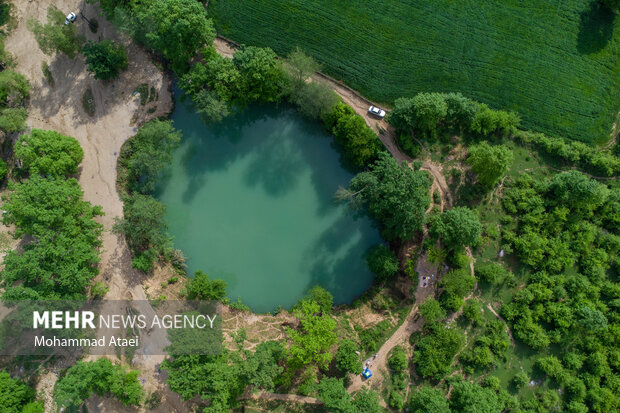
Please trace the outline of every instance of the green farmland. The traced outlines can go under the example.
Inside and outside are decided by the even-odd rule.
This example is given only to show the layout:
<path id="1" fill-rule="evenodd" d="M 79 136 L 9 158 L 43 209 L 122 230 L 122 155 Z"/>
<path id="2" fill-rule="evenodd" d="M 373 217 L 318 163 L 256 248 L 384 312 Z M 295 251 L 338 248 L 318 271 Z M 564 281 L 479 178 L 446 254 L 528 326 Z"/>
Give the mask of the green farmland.
<path id="1" fill-rule="evenodd" d="M 608 138 L 615 115 L 620 109 L 620 20 L 609 11 L 600 8 L 596 0 L 397 0 L 367 2 L 349 0 L 214 0 L 209 5 L 219 33 L 241 43 L 270 47 L 283 56 L 297 45 L 323 63 L 325 72 L 343 80 L 370 98 L 389 104 L 399 96 L 412 96 L 421 91 L 457 91 L 497 108 L 515 110 L 521 114 L 525 128 L 588 142 L 602 142 Z"/>

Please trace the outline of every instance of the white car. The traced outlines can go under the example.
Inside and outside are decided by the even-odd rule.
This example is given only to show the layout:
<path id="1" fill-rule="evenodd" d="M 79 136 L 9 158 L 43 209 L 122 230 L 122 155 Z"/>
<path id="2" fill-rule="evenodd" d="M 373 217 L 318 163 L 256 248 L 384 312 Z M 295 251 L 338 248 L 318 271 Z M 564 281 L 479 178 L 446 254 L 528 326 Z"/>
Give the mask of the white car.
<path id="1" fill-rule="evenodd" d="M 379 108 L 374 106 L 370 106 L 370 107 L 368 110 L 369 113 L 376 116 L 380 118 L 384 118 L 386 114 L 387 113 L 383 110 Z"/>
<path id="2" fill-rule="evenodd" d="M 66 18 L 64 24 L 67 25 L 70 23 L 71 23 L 75 22 L 76 18 L 76 14 L 72 12 L 66 16 Z"/>

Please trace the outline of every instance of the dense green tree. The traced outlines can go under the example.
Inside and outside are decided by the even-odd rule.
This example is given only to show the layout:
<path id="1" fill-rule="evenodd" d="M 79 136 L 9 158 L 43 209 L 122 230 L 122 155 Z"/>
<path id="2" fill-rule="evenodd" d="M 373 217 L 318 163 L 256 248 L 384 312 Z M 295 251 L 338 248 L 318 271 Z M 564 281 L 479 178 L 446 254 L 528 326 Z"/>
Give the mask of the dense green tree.
<path id="1" fill-rule="evenodd" d="M 181 137 L 181 133 L 173 128 L 171 121 L 152 120 L 146 123 L 130 141 L 128 146 L 122 155 L 125 158 L 123 162 L 127 165 L 128 173 L 128 185 L 130 190 L 145 194 L 151 193 L 154 189 L 163 170 L 172 161 L 172 152 L 179 144 Z"/>
<path id="2" fill-rule="evenodd" d="M 352 411 L 352 407 L 351 398 L 344 386 L 343 380 L 331 377 L 324 377 L 319 383 L 317 388 L 318 392 L 318 398 L 324 402 L 327 410 L 336 413 L 348 413 Z"/>
<path id="3" fill-rule="evenodd" d="M 16 107 L 24 104 L 24 101 L 28 98 L 31 87 L 26 78 L 21 74 L 9 69 L 6 69 L 0 72 L 0 105 L 8 107 Z"/>
<path id="4" fill-rule="evenodd" d="M 388 363 L 391 369 L 397 372 L 402 372 L 407 368 L 408 364 L 408 360 L 406 355 L 402 347 L 398 346 L 394 348 L 394 349 L 391 355 L 388 360 Z"/>
<path id="5" fill-rule="evenodd" d="M 518 372 L 511 380 L 511 385 L 517 389 L 519 389 L 525 386 L 529 381 L 527 374 L 523 372 Z"/>
<path id="6" fill-rule="evenodd" d="M 428 327 L 425 326 L 426 332 L 416 345 L 414 353 L 414 361 L 417 373 L 425 378 L 432 378 L 438 381 L 446 375 L 455 356 L 465 343 L 464 335 L 460 329 L 453 327 L 447 328 L 443 325 L 438 323 L 431 323 Z"/>
<path id="7" fill-rule="evenodd" d="M 468 299 L 465 303 L 463 310 L 463 316 L 467 319 L 474 324 L 480 323 L 482 316 L 482 305 L 480 301 L 475 299 Z"/>
<path id="8" fill-rule="evenodd" d="M 258 101 L 263 101 L 272 102 L 277 100 L 283 72 L 277 62 L 275 53 L 271 49 L 249 46 L 235 52 L 233 59 L 233 63 L 239 71 L 240 75 L 238 98 L 242 104 L 247 104 Z"/>
<path id="9" fill-rule="evenodd" d="M 43 53 L 50 55 L 54 53 L 62 53 L 71 58 L 75 58 L 79 52 L 81 43 L 83 42 L 83 38 L 77 35 L 77 28 L 75 24 L 64 25 L 65 17 L 65 13 L 50 5 L 47 15 L 47 24 L 43 25 L 38 21 L 33 19 L 28 21 L 28 28 L 32 31 L 39 46 Z"/>
<path id="10" fill-rule="evenodd" d="M 496 284 L 500 283 L 507 277 L 509 273 L 507 269 L 500 264 L 495 262 L 489 262 L 477 261 L 475 264 L 475 276 L 480 280 L 482 280 L 492 284 Z"/>
<path id="11" fill-rule="evenodd" d="M 343 116 L 338 119 L 333 129 L 335 141 L 344 147 L 345 151 L 345 157 L 352 166 L 357 169 L 361 169 L 377 158 L 378 153 L 382 150 L 382 145 L 374 131 L 367 126 L 365 120 L 357 114 Z"/>
<path id="12" fill-rule="evenodd" d="M 450 126 L 455 127 L 461 130 L 465 129 L 469 129 L 476 115 L 478 108 L 477 103 L 468 98 L 464 97 L 461 93 L 449 93 L 444 95 L 444 97 L 447 107 L 446 121 Z"/>
<path id="13" fill-rule="evenodd" d="M 226 294 L 226 287 L 227 285 L 225 281 L 220 279 L 215 279 L 211 280 L 207 274 L 199 270 L 194 273 L 194 277 L 190 279 L 187 285 L 187 295 L 189 299 L 210 300 L 215 300 L 219 301 L 225 298 Z"/>
<path id="14" fill-rule="evenodd" d="M 8 172 L 8 166 L 6 162 L 0 159 L 0 181 L 2 181 L 5 179 Z"/>
<path id="15" fill-rule="evenodd" d="M 339 99 L 335 92 L 326 85 L 322 83 L 314 82 L 308 82 L 293 95 L 289 97 L 290 101 L 296 105 L 299 112 L 308 118 L 313 119 L 322 118 L 326 114 L 333 110 Z M 378 138 L 369 134 L 370 129 L 367 126 L 365 134 L 358 133 L 355 137 L 359 143 L 360 139 L 366 146 L 376 147 Z M 366 139 L 365 142 L 361 139 Z"/>
<path id="16" fill-rule="evenodd" d="M 380 405 L 380 398 L 379 394 L 372 390 L 368 389 L 362 389 L 354 395 L 353 402 L 353 413 L 380 413 L 384 411 Z"/>
<path id="17" fill-rule="evenodd" d="M 194 107 L 197 112 L 205 122 L 221 122 L 229 113 L 228 104 L 219 98 L 216 93 L 205 89 L 201 90 L 193 97 Z"/>
<path id="18" fill-rule="evenodd" d="M 549 186 L 549 190 L 553 197 L 553 202 L 561 205 L 565 205 L 569 206 L 571 210 L 587 214 L 604 203 L 609 195 L 609 191 L 606 186 L 592 179 L 577 171 L 567 171 L 569 172 L 560 173 L 554 176 Z"/>
<path id="19" fill-rule="evenodd" d="M 285 85 L 285 93 L 289 93 L 293 95 L 300 92 L 304 87 L 311 76 L 320 69 L 320 65 L 310 56 L 304 53 L 304 51 L 297 47 L 289 54 L 284 63 L 284 68 L 288 76 L 288 80 Z M 290 87 L 290 91 L 286 89 Z"/>
<path id="20" fill-rule="evenodd" d="M 433 298 L 428 298 L 419 306 L 420 314 L 425 318 L 426 322 L 436 322 L 442 320 L 446 315 L 445 310 L 441 306 L 438 301 Z"/>
<path id="21" fill-rule="evenodd" d="M 496 394 L 493 390 L 481 387 L 473 383 L 463 381 L 454 385 L 449 402 L 451 410 L 466 413 L 496 413 L 503 411 L 503 405 Z"/>
<path id="22" fill-rule="evenodd" d="M 118 77 L 121 71 L 126 70 L 128 63 L 128 59 L 124 47 L 106 39 L 98 43 L 90 41 L 83 46 L 82 51 L 86 58 L 86 63 L 88 66 L 88 70 L 94 74 L 94 78 L 107 81 Z"/>
<path id="23" fill-rule="evenodd" d="M 397 129 L 406 131 L 412 129 L 420 132 L 425 136 L 429 138 L 435 138 L 437 134 L 437 128 L 440 122 L 444 120 L 447 115 L 448 107 L 443 94 L 437 93 L 420 93 L 412 98 L 400 98 L 395 101 L 394 108 L 388 118 L 389 122 Z"/>
<path id="24" fill-rule="evenodd" d="M 32 129 L 30 134 L 22 135 L 15 145 L 15 156 L 22 161 L 22 168 L 27 170 L 32 174 L 39 173 L 46 176 L 64 176 L 76 174 L 78 170 L 78 166 L 83 159 L 84 153 L 79 143 L 75 138 L 63 135 L 55 131 L 50 130 Z"/>
<path id="25" fill-rule="evenodd" d="M 427 136 L 432 138 L 436 137 L 438 124 L 446 117 L 448 108 L 444 96 L 438 93 L 420 93 L 412 99 L 412 102 L 415 119 L 415 123 L 414 127 L 421 131 Z"/>
<path id="26" fill-rule="evenodd" d="M 450 413 L 450 410 L 447 399 L 441 390 L 427 386 L 422 386 L 412 395 L 411 402 L 409 406 L 411 413 Z"/>
<path id="27" fill-rule="evenodd" d="M 325 314 L 331 314 L 333 306 L 333 295 L 329 291 L 322 287 L 317 285 L 311 288 L 305 296 L 297 303 L 293 306 L 292 310 L 293 312 L 302 308 L 302 302 L 312 302 L 316 303 L 319 307 L 320 311 Z"/>
<path id="28" fill-rule="evenodd" d="M 339 197 L 352 200 L 355 207 L 366 205 L 370 214 L 382 224 L 384 238 L 388 240 L 400 239 L 404 240 L 412 238 L 416 231 L 421 229 L 425 219 L 425 214 L 430 202 L 428 191 L 429 181 L 425 173 L 421 171 L 414 171 L 405 164 L 400 164 L 387 153 L 379 153 L 379 159 L 371 166 L 369 171 L 360 173 L 352 179 L 349 189 L 343 193 L 339 193 Z"/>
<path id="29" fill-rule="evenodd" d="M 391 278 L 398 272 L 399 267 L 398 260 L 394 252 L 388 247 L 382 244 L 378 244 L 369 249 L 366 255 L 366 261 L 370 270 L 376 275 L 378 281 L 382 282 Z"/>
<path id="30" fill-rule="evenodd" d="M 431 233 L 436 236 L 441 237 L 444 244 L 447 248 L 458 250 L 465 246 L 472 246 L 477 244 L 480 238 L 482 231 L 482 226 L 480 223 L 476 212 L 466 207 L 455 207 L 441 214 L 438 218 L 433 221 L 431 228 Z"/>
<path id="31" fill-rule="evenodd" d="M 27 113 L 25 109 L 20 107 L 21 108 L 6 108 L 0 109 L 0 129 L 6 133 L 11 133 L 24 131 L 26 129 L 26 125 Z"/>
<path id="32" fill-rule="evenodd" d="M 600 0 L 603 5 L 616 12 L 620 10 L 620 0 Z"/>
<path id="33" fill-rule="evenodd" d="M 485 104 L 479 104 L 479 107 L 471 126 L 472 131 L 486 137 L 498 133 L 504 134 L 512 131 L 518 127 L 520 122 L 520 117 L 514 112 L 508 112 L 500 110 L 495 110 L 491 109 Z"/>
<path id="34" fill-rule="evenodd" d="M 469 155 L 467 162 L 476 174 L 478 180 L 485 188 L 490 189 L 494 187 L 510 168 L 514 157 L 512 152 L 506 145 L 490 145 L 485 141 L 480 143 L 469 148 Z"/>
<path id="35" fill-rule="evenodd" d="M 292 343 L 289 349 L 289 364 L 294 370 L 315 362 L 321 369 L 326 369 L 332 358 L 332 354 L 328 352 L 332 345 L 336 343 L 337 339 L 335 333 L 336 323 L 330 315 L 321 313 L 318 303 L 307 301 L 302 301 L 300 308 L 293 312 L 300 320 L 300 326 L 298 330 L 286 329 Z"/>
<path id="36" fill-rule="evenodd" d="M 89 362 L 79 361 L 67 370 L 66 374 L 57 381 L 54 388 L 54 399 L 59 407 L 80 407 L 84 401 L 94 394 L 101 396 L 111 395 L 121 401 L 123 405 L 138 405 L 144 397 L 144 392 L 138 380 L 138 371 L 129 371 L 105 358 L 101 358 L 95 361 Z"/>
<path id="37" fill-rule="evenodd" d="M 149 195 L 137 194 L 129 197 L 125 197 L 123 211 L 125 217 L 116 220 L 113 229 L 116 233 L 124 234 L 128 244 L 134 254 L 132 265 L 144 272 L 149 272 L 160 254 L 165 253 L 170 247 L 170 237 L 167 232 L 167 225 L 165 221 L 165 206 Z"/>
<path id="38" fill-rule="evenodd" d="M 339 342 L 338 349 L 336 353 L 336 365 L 341 372 L 346 373 L 361 374 L 361 363 L 359 353 L 359 346 L 354 342 L 348 339 L 344 339 Z"/>
<path id="39" fill-rule="evenodd" d="M 194 57 L 198 49 L 205 45 L 210 45 L 216 36 L 211 20 L 207 18 L 206 11 L 202 4 L 194 0 L 153 0 L 146 3 L 136 5 L 135 14 L 140 35 L 149 47 L 157 51 L 170 61 L 173 70 L 179 74 L 183 73 L 188 69 L 190 60 Z"/>
<path id="40" fill-rule="evenodd" d="M 96 223 L 92 218 L 103 213 L 100 207 L 94 207 L 89 203 L 83 200 L 83 194 L 78 182 L 74 179 L 63 180 L 59 179 L 46 179 L 34 174 L 30 179 L 15 185 L 13 192 L 7 195 L 3 207 L 6 211 L 3 218 L 4 224 L 13 224 L 17 226 L 15 236 L 20 237 L 25 234 L 37 238 L 52 233 L 65 232 L 68 236 L 88 235 L 90 240 L 98 239 L 101 229 L 101 225 Z"/>
<path id="41" fill-rule="evenodd" d="M 17 379 L 12 379 L 8 373 L 4 371 L 0 371 L 0 410 L 4 413 L 19 413 L 24 411 L 25 406 L 34 400 L 35 394 L 35 390 L 27 385 L 23 382 Z M 31 410 L 34 411 L 43 412 L 42 405 L 40 410 Z"/>
<path id="42" fill-rule="evenodd" d="M 463 304 L 463 298 L 473 291 L 475 283 L 475 278 L 470 275 L 469 269 L 463 269 L 459 270 L 452 270 L 443 276 L 440 283 L 440 286 L 443 290 L 440 297 L 440 301 L 443 307 L 452 311 L 458 311 Z"/>

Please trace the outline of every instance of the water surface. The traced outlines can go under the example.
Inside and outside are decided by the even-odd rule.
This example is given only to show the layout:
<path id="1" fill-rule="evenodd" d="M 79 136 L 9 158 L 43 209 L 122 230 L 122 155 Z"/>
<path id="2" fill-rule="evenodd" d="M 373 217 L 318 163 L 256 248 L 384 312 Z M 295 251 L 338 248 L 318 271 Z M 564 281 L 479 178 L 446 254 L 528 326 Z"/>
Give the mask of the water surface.
<path id="1" fill-rule="evenodd" d="M 368 288 L 372 279 L 363 257 L 368 247 L 381 241 L 378 231 L 366 216 L 356 218 L 346 207 L 333 203 L 333 195 L 339 186 L 346 186 L 353 175 L 342 167 L 331 140 L 318 123 L 305 120 L 295 110 L 285 107 L 266 106 L 249 108 L 217 125 L 205 125 L 187 103 L 179 102 L 172 117 L 175 127 L 183 131 L 183 139 L 175 154 L 169 177 L 165 179 L 158 197 L 167 207 L 167 222 L 175 244 L 188 258 L 188 269 L 191 274 L 200 268 L 214 278 L 227 280 L 229 297 L 234 301 L 239 297 L 256 312 L 273 311 L 278 305 L 288 309 L 314 285 L 320 285 L 331 291 L 337 304 L 350 302 Z"/>

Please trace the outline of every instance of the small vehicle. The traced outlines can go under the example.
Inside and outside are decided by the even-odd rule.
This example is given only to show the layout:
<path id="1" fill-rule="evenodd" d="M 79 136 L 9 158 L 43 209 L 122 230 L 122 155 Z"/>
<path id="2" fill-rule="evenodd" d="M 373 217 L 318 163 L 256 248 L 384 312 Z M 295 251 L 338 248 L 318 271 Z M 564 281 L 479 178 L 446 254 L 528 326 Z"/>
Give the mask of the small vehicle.
<path id="1" fill-rule="evenodd" d="M 71 12 L 66 16 L 66 18 L 64 24 L 67 25 L 70 23 L 76 22 L 75 21 L 77 17 L 75 13 Z"/>
<path id="2" fill-rule="evenodd" d="M 380 118 L 384 118 L 386 114 L 387 113 L 383 110 L 375 106 L 370 106 L 370 107 L 368 110 L 369 113 Z"/>

